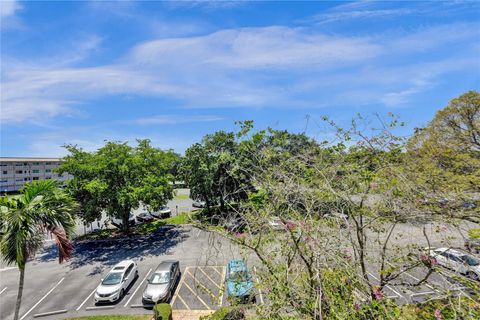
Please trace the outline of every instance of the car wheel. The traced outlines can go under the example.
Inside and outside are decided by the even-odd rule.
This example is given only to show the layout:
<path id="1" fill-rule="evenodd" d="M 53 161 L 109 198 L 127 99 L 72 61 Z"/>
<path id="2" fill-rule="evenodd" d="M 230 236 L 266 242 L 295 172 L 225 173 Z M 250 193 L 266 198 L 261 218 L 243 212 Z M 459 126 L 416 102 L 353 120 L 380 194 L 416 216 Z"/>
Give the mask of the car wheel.
<path id="1" fill-rule="evenodd" d="M 123 288 L 120 292 L 119 299 L 119 300 L 123 298 L 123 297 L 125 293 Z"/>
<path id="2" fill-rule="evenodd" d="M 136 270 L 135 274 L 135 278 L 138 278 L 139 276 L 138 270 Z"/>
<path id="3" fill-rule="evenodd" d="M 468 277 L 473 280 L 479 280 L 479 276 L 474 272 L 471 271 L 467 273 L 467 277 Z"/>

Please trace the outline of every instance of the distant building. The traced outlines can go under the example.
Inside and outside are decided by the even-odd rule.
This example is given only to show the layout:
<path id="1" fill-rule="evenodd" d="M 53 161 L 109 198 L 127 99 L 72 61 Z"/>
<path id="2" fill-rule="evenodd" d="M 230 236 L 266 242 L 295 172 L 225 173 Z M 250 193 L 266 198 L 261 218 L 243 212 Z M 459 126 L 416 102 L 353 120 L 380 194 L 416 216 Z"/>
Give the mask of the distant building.
<path id="1" fill-rule="evenodd" d="M 61 181 L 65 181 L 73 176 L 66 174 L 58 174 L 54 172 L 54 169 L 58 167 L 61 162 L 61 158 L 47 158 L 15 157 L 0 157 L 0 193 L 18 191 L 25 183 L 37 180 L 54 179 Z"/>

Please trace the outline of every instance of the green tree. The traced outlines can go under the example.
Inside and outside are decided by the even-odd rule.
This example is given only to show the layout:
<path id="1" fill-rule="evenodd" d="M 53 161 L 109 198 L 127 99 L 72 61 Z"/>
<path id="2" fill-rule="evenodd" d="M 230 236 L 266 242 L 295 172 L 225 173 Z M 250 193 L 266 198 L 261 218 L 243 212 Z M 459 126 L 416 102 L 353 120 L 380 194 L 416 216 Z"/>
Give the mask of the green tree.
<path id="1" fill-rule="evenodd" d="M 476 193 L 480 192 L 480 93 L 472 90 L 450 101 L 448 106 L 437 112 L 432 121 L 424 128 L 418 129 L 408 143 L 408 165 L 411 169 L 412 177 L 423 189 L 423 197 L 432 200 L 446 197 L 450 200 L 448 206 L 443 203 L 439 207 L 434 200 L 427 203 L 433 210 L 444 214 L 447 209 L 458 218 L 479 222 L 479 208 L 466 208 L 461 206 L 464 201 L 472 198 Z"/>
<path id="2" fill-rule="evenodd" d="M 213 134 L 207 135 L 202 139 L 201 143 L 197 143 L 188 148 L 183 159 L 181 168 L 183 177 L 190 187 L 192 197 L 204 199 L 209 210 L 212 205 L 219 204 L 222 212 L 226 211 L 226 203 L 233 201 L 237 202 L 247 198 L 249 192 L 252 188 L 249 177 L 242 170 L 243 166 L 239 157 L 238 146 L 234 133 L 230 132 L 219 131 Z"/>
<path id="3" fill-rule="evenodd" d="M 18 320 L 21 303 L 24 283 L 25 268 L 27 261 L 35 255 L 43 246 L 45 235 L 49 233 L 54 236 L 59 253 L 59 263 L 70 258 L 73 250 L 70 240 L 75 225 L 73 215 L 77 205 L 72 197 L 59 188 L 52 179 L 27 184 L 22 188 L 19 196 L 11 197 L 5 196 L 0 199 L 0 216 L 2 236 L 0 242 L 0 252 L 3 259 L 8 263 L 17 265 L 20 272 L 18 295 L 15 307 L 14 320 Z"/>
<path id="4" fill-rule="evenodd" d="M 108 142 L 95 152 L 87 152 L 76 146 L 68 145 L 66 147 L 70 154 L 64 158 L 64 162 L 58 169 L 59 173 L 68 172 L 74 176 L 68 183 L 68 189 L 81 205 L 80 215 L 85 222 L 91 222 L 101 217 L 101 212 L 105 211 L 108 216 L 122 219 L 122 231 L 128 235 L 129 229 L 128 219 L 132 209 L 138 208 L 141 203 L 147 206 L 148 210 L 154 211 L 160 209 L 168 200 L 173 198 L 173 191 L 171 170 L 178 156 L 171 151 L 164 151 L 152 147 L 149 140 L 138 140 L 138 146 L 132 147 L 126 143 Z"/>

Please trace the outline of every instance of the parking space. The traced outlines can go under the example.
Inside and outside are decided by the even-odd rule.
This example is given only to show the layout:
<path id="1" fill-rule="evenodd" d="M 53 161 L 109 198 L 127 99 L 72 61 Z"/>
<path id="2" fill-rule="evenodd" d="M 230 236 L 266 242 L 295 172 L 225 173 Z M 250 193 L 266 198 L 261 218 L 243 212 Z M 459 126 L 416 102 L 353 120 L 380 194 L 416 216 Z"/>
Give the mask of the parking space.
<path id="1" fill-rule="evenodd" d="M 59 264 L 54 250 L 47 249 L 28 264 L 20 314 L 21 320 L 40 319 L 64 319 L 68 317 L 108 314 L 139 314 L 152 313 L 142 305 L 142 296 L 148 277 L 163 260 L 179 260 L 182 273 L 171 302 L 175 309 L 192 310 L 214 310 L 225 304 L 225 298 L 223 294 L 225 265 L 228 260 L 238 255 L 237 248 L 223 238 L 193 227 L 183 227 L 165 226 L 157 233 L 147 238 L 121 241 L 77 244 L 74 259 L 64 264 Z M 124 259 L 134 259 L 138 265 L 139 276 L 132 284 L 122 299 L 115 304 L 95 305 L 94 293 L 101 280 L 115 264 Z M 19 271 L 15 268 L 2 267 L 0 277 L 0 319 L 12 319 L 18 288 Z M 216 247 L 212 249 L 212 242 Z"/>
<path id="2" fill-rule="evenodd" d="M 417 267 L 404 272 L 396 279 L 390 282 L 384 287 L 383 292 L 386 297 L 394 300 L 399 303 L 418 303 L 437 298 L 448 292 L 455 294 L 467 294 L 467 289 L 455 278 L 464 276 L 455 273 L 447 268 L 440 268 L 438 272 L 434 272 L 428 276 L 426 280 L 422 281 L 427 275 L 426 268 Z M 378 272 L 369 271 L 368 274 L 374 285 L 379 283 Z M 387 266 L 394 267 L 394 266 L 387 261 Z M 416 284 L 421 283 L 420 286 Z"/>
<path id="3" fill-rule="evenodd" d="M 174 309 L 203 310 L 214 310 L 224 305 L 225 301 L 224 288 L 225 266 L 189 266 L 183 271 L 182 276 L 175 293 L 171 301 L 171 304 Z"/>

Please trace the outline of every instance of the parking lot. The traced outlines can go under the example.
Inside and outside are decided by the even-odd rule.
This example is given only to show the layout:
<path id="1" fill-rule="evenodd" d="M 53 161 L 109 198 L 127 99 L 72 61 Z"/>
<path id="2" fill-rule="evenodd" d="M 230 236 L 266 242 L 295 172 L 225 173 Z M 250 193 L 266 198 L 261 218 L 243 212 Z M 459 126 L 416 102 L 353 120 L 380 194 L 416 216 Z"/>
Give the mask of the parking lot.
<path id="1" fill-rule="evenodd" d="M 468 296 L 468 290 L 461 282 L 455 279 L 460 277 L 466 281 L 471 281 L 463 276 L 443 267 L 438 267 L 438 272 L 434 272 L 428 276 L 427 280 L 419 285 L 417 285 L 427 274 L 427 270 L 421 267 L 417 267 L 404 272 L 396 279 L 388 283 L 383 290 L 384 295 L 388 298 L 393 299 L 399 304 L 410 303 L 418 303 L 444 296 L 447 292 L 452 294 Z M 378 273 L 371 270 L 368 274 L 374 285 L 380 282 Z M 395 267 L 387 261 L 387 267 Z"/>
<path id="2" fill-rule="evenodd" d="M 237 249 L 224 239 L 193 227 L 165 226 L 157 233 L 148 238 L 115 242 L 111 241 L 77 244 L 74 259 L 66 264 L 59 265 L 52 247 L 27 265 L 24 290 L 20 315 L 21 320 L 37 318 L 52 319 L 62 319 L 73 316 L 104 314 L 149 314 L 153 311 L 144 308 L 142 304 L 142 295 L 147 278 L 162 260 L 179 260 L 182 274 L 170 303 L 174 309 L 189 310 L 214 310 L 225 304 L 224 286 L 225 266 L 229 259 L 240 256 Z M 121 300 L 111 305 L 95 305 L 93 296 L 96 288 L 110 268 L 122 259 L 132 259 L 137 262 L 139 275 Z M 12 319 L 18 287 L 18 268 L 7 268 L 0 271 L 0 319 Z"/>

